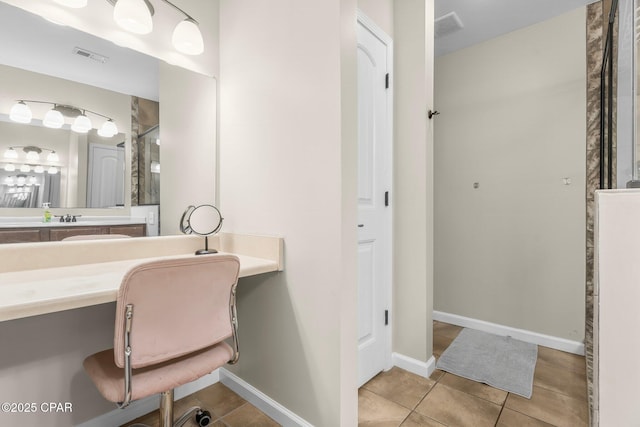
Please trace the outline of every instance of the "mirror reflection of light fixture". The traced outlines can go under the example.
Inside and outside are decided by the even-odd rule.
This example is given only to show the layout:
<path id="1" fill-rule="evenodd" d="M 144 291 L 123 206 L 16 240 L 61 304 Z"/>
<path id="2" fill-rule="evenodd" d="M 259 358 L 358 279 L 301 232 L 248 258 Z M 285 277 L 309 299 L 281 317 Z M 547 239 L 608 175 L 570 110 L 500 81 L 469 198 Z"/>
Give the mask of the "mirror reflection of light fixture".
<path id="1" fill-rule="evenodd" d="M 4 170 L 8 172 L 12 172 L 16 169 L 14 164 L 6 164 L 4 168 Z"/>
<path id="2" fill-rule="evenodd" d="M 75 132 L 80 133 L 86 133 L 93 128 L 91 121 L 87 115 L 89 113 L 102 117 L 106 120 L 98 132 L 100 136 L 107 137 L 113 137 L 118 133 L 118 129 L 112 118 L 94 111 L 83 109 L 68 105 L 58 104 L 46 101 L 26 100 L 19 100 L 13 106 L 9 115 L 11 120 L 20 123 L 30 123 L 32 118 L 32 113 L 27 103 L 53 104 L 53 108 L 46 113 L 43 119 L 43 125 L 50 128 L 59 129 L 65 124 L 65 117 L 69 117 L 74 119 L 71 129 Z M 6 154 L 4 158 L 8 158 Z"/>
<path id="3" fill-rule="evenodd" d="M 153 173 L 160 173 L 160 163 L 156 161 L 151 161 L 150 166 L 150 172 Z"/>
<path id="4" fill-rule="evenodd" d="M 118 132 L 117 125 L 116 127 L 115 123 L 110 119 L 103 123 L 103 124 L 99 130 L 97 132 L 99 136 L 105 137 L 109 138 L 115 136 Z"/>
<path id="5" fill-rule="evenodd" d="M 52 166 L 46 171 L 50 174 L 53 175 L 58 173 L 58 168 L 54 167 L 56 166 Z"/>
<path id="6" fill-rule="evenodd" d="M 28 148 L 26 156 L 26 160 L 30 161 L 31 162 L 38 162 L 40 159 L 39 153 L 42 151 L 37 147 L 26 147 L 24 148 Z"/>
<path id="7" fill-rule="evenodd" d="M 92 124 L 90 120 L 84 112 L 77 116 L 71 126 L 71 130 L 75 132 L 84 134 L 89 132 L 88 131 L 92 129 Z"/>
<path id="8" fill-rule="evenodd" d="M 55 151 L 51 151 L 47 156 L 47 161 L 52 162 L 59 162 L 59 157 Z"/>
<path id="9" fill-rule="evenodd" d="M 72 8 L 82 8 L 86 6 L 87 4 L 87 0 L 54 0 L 54 2 L 58 3 L 65 6 Z"/>
<path id="10" fill-rule="evenodd" d="M 13 149 L 15 148 L 11 147 L 5 151 L 4 156 L 5 159 L 17 159 L 18 157 L 18 153 Z"/>
<path id="11" fill-rule="evenodd" d="M 63 114 L 58 110 L 54 106 L 54 108 L 48 111 L 45 115 L 43 121 L 43 125 L 48 128 L 59 129 L 64 125 L 65 121 Z"/>
<path id="12" fill-rule="evenodd" d="M 25 164 L 20 167 L 20 172 L 27 173 L 31 171 L 31 167 L 29 165 Z"/>
<path id="13" fill-rule="evenodd" d="M 152 32 L 153 28 L 153 24 L 152 15 L 155 13 L 153 7 L 148 0 L 118 0 L 114 7 L 113 16 L 115 22 L 122 28 L 130 32 L 143 35 Z"/>
<path id="14" fill-rule="evenodd" d="M 10 116 L 9 114 L 11 120 L 20 123 L 30 123 L 32 118 L 32 113 L 28 105 L 24 101 L 20 101 L 13 105 L 10 111 Z"/>
<path id="15" fill-rule="evenodd" d="M 38 165 L 34 167 L 34 172 L 40 174 L 44 173 L 44 167 L 42 165 Z"/>

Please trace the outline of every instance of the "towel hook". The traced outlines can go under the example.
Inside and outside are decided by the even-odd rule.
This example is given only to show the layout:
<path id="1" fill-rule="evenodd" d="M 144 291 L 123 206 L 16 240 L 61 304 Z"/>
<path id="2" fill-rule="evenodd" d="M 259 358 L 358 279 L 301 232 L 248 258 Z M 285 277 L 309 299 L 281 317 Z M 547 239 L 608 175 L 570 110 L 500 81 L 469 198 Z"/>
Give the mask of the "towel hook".
<path id="1" fill-rule="evenodd" d="M 435 116 L 440 114 L 440 112 L 436 110 L 435 111 L 429 110 L 428 111 L 428 118 L 431 119 Z"/>

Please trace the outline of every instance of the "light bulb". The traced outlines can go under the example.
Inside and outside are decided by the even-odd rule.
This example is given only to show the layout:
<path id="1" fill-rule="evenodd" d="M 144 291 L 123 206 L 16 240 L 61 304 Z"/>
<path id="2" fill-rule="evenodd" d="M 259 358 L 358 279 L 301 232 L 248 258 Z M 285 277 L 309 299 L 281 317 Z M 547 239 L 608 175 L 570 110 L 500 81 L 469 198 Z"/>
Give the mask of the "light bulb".
<path id="1" fill-rule="evenodd" d="M 30 123 L 32 118 L 32 113 L 29 107 L 23 101 L 19 101 L 19 102 L 13 105 L 10 111 L 10 120 L 20 123 Z"/>
<path id="2" fill-rule="evenodd" d="M 5 184 L 8 185 L 12 185 L 14 184 L 14 180 L 13 177 L 6 177 L 4 181 Z"/>
<path id="3" fill-rule="evenodd" d="M 30 178 L 29 176 L 29 184 L 32 185 L 36 183 L 37 183 L 37 178 L 35 176 L 31 176 Z"/>
<path id="4" fill-rule="evenodd" d="M 114 7 L 113 18 L 120 27 L 130 32 L 137 34 L 149 34 L 153 29 L 152 13 L 153 13 L 152 7 L 144 0 L 118 0 Z"/>
<path id="5" fill-rule="evenodd" d="M 86 6 L 87 4 L 87 0 L 54 0 L 55 2 L 67 7 L 74 8 L 82 8 Z"/>
<path id="6" fill-rule="evenodd" d="M 28 165 L 25 164 L 20 167 L 20 172 L 27 173 L 31 171 L 31 167 Z"/>
<path id="7" fill-rule="evenodd" d="M 25 182 L 26 182 L 26 178 L 23 176 L 19 176 L 17 179 L 17 185 L 20 186 L 24 186 Z"/>
<path id="8" fill-rule="evenodd" d="M 5 151 L 4 156 L 5 159 L 17 159 L 18 157 L 18 153 L 11 147 Z"/>
<path id="9" fill-rule="evenodd" d="M 39 174 L 44 173 L 44 167 L 42 165 L 38 165 L 34 167 L 34 172 Z"/>
<path id="10" fill-rule="evenodd" d="M 16 169 L 14 164 L 6 164 L 4 168 L 4 170 L 8 172 L 12 172 Z"/>
<path id="11" fill-rule="evenodd" d="M 58 169 L 54 166 L 51 166 L 48 170 L 47 172 L 52 175 L 56 174 L 58 173 Z"/>
<path id="12" fill-rule="evenodd" d="M 204 45 L 203 38 L 196 21 L 192 19 L 188 18 L 178 24 L 173 31 L 172 42 L 175 48 L 180 52 L 189 55 L 201 55 L 204 51 Z"/>
<path id="13" fill-rule="evenodd" d="M 115 124 L 110 118 L 108 121 L 104 122 L 100 129 L 97 132 L 99 136 L 110 138 L 117 134 L 118 132 L 117 126 Z"/>
<path id="14" fill-rule="evenodd" d="M 55 151 L 53 151 L 47 155 L 47 161 L 52 162 L 57 162 L 59 161 L 59 157 Z"/>
<path id="15" fill-rule="evenodd" d="M 92 127 L 91 120 L 84 114 L 82 114 L 77 116 L 72 125 L 71 128 L 74 132 L 81 133 L 87 133 Z"/>
<path id="16" fill-rule="evenodd" d="M 43 121 L 43 125 L 48 128 L 59 129 L 64 125 L 65 121 L 63 116 L 61 112 L 54 109 L 50 109 L 45 115 Z"/>

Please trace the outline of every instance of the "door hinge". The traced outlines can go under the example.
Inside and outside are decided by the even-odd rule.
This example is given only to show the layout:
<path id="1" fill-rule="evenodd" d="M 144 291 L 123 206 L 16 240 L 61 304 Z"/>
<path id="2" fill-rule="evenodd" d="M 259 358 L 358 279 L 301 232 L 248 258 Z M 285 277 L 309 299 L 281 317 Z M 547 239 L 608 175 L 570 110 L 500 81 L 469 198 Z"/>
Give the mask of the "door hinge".
<path id="1" fill-rule="evenodd" d="M 388 207 L 389 205 L 389 191 L 385 191 L 384 199 L 384 203 L 385 207 Z"/>
<path id="2" fill-rule="evenodd" d="M 390 84 L 389 80 L 390 78 L 389 73 L 386 73 L 385 78 L 385 89 L 388 89 Z"/>
<path id="3" fill-rule="evenodd" d="M 385 326 L 388 325 L 388 310 L 385 310 L 385 315 L 384 313 L 385 321 Z"/>

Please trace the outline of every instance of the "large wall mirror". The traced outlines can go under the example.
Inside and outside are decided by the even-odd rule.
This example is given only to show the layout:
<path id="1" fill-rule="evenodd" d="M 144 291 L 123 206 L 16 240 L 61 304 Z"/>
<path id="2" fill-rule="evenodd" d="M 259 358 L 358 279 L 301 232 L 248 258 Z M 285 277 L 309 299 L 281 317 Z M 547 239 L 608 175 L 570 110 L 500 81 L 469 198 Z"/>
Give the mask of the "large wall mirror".
<path id="1" fill-rule="evenodd" d="M 62 26 L 0 1 L 0 151 L 0 214 L 8 208 L 36 208 L 40 210 L 44 202 L 55 208 L 94 208 L 107 209 L 120 216 L 130 205 L 159 204 L 160 136 L 158 98 L 158 60 L 66 26 Z M 10 117 L 12 108 L 22 99 L 33 117 L 29 123 L 17 122 Z M 85 133 L 75 131 L 72 127 L 78 115 L 85 115 L 91 122 L 91 129 Z M 64 122 L 60 128 L 47 127 L 47 113 L 56 109 Z M 116 134 L 101 132 L 103 124 L 109 120 L 116 125 Z"/>

